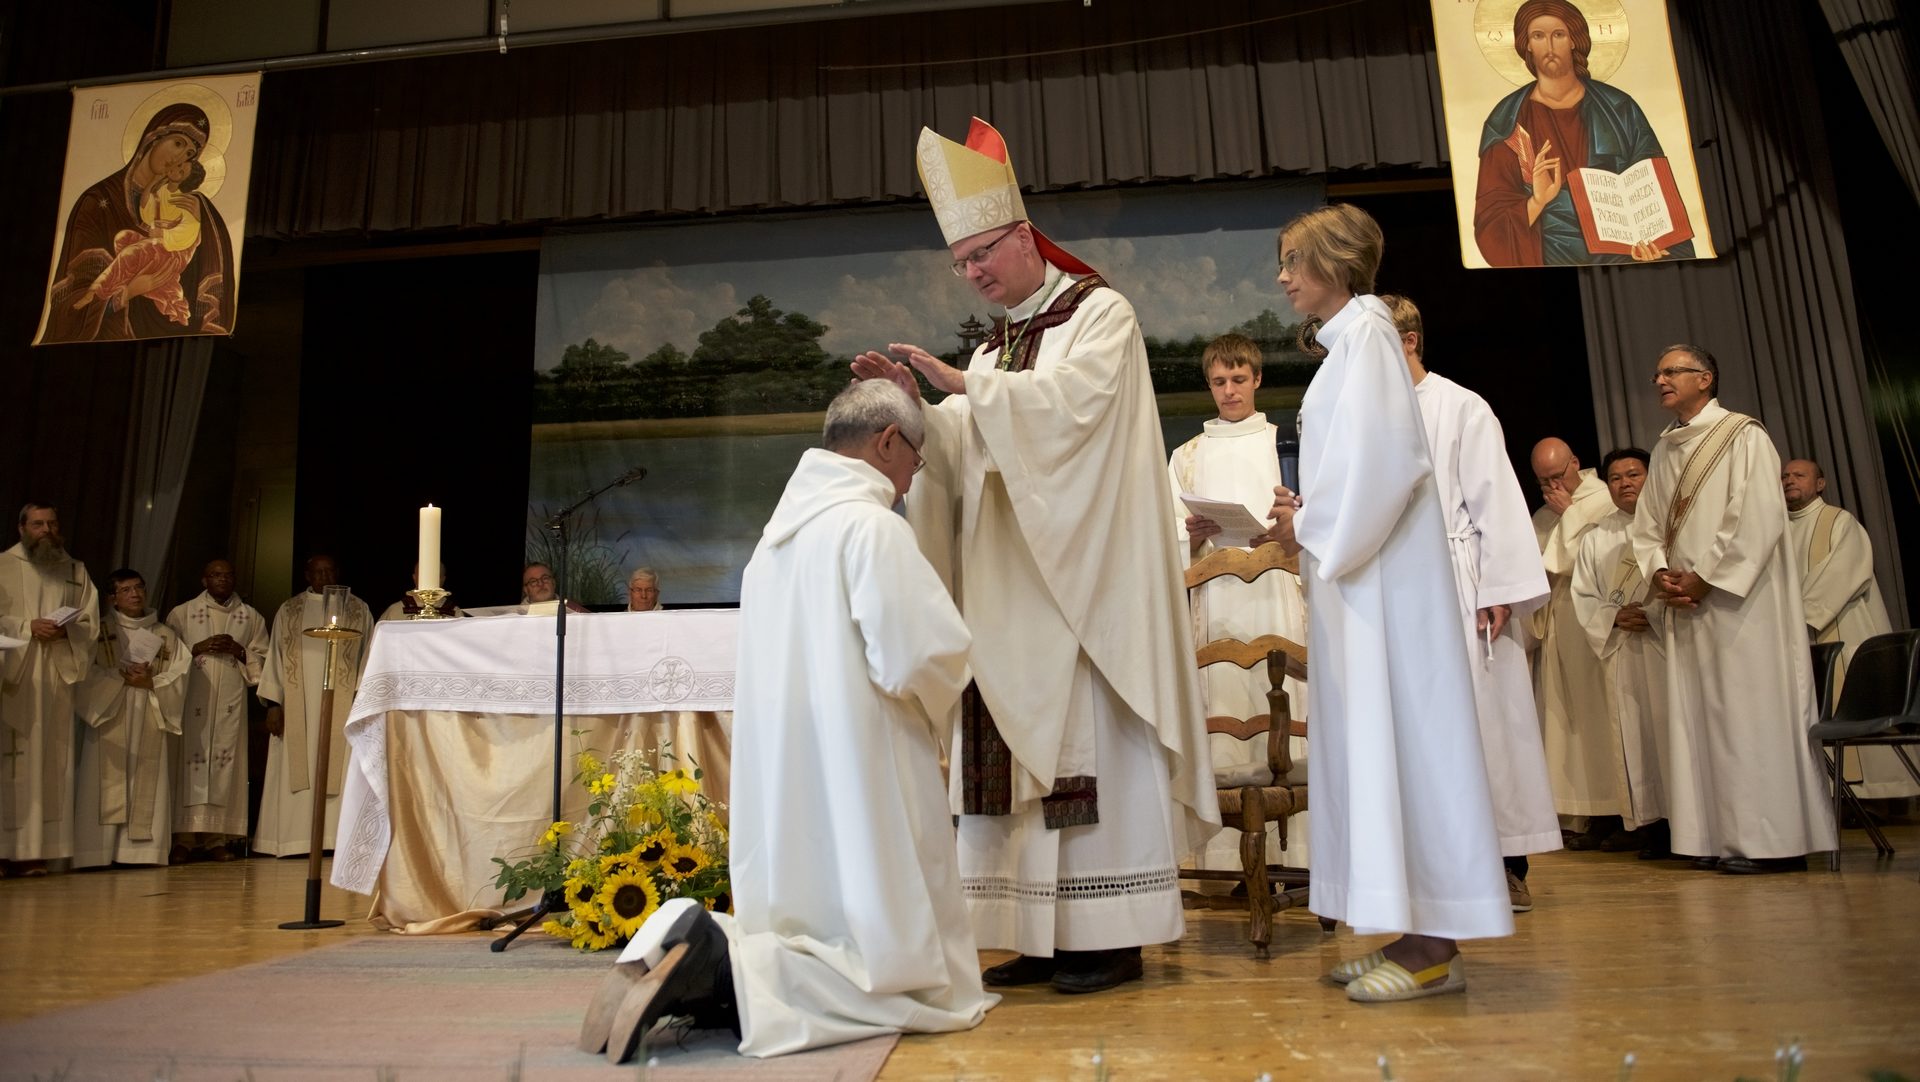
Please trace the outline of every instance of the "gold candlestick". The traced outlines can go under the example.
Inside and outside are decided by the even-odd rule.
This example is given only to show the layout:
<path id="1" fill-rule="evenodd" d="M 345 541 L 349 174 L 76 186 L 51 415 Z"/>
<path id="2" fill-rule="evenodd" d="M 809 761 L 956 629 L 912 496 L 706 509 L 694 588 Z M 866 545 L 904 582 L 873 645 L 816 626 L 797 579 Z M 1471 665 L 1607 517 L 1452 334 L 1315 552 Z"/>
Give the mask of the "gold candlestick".
<path id="1" fill-rule="evenodd" d="M 421 620 L 447 618 L 446 614 L 439 611 L 439 606 L 449 595 L 448 590 L 437 589 L 418 589 L 408 592 L 415 599 L 419 611 L 409 615 L 409 619 Z"/>

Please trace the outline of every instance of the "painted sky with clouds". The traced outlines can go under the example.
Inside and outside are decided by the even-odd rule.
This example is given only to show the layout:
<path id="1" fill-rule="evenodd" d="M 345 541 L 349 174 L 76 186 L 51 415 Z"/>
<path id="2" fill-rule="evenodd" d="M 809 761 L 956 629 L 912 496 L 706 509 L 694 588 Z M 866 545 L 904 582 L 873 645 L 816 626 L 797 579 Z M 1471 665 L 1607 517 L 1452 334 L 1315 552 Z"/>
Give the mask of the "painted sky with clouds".
<path id="1" fill-rule="evenodd" d="M 639 359 L 666 341 L 691 354 L 699 334 L 761 293 L 781 310 L 802 312 L 829 327 L 821 343 L 830 355 L 847 356 L 894 341 L 912 342 L 942 353 L 958 346 L 955 329 L 970 314 L 987 321 L 992 307 L 953 275 L 931 212 L 924 205 L 555 234 L 543 241 L 535 367 L 552 368 L 567 346 L 592 338 Z M 1165 339 L 1217 334 L 1270 308 L 1290 322 L 1298 318 L 1275 283 L 1275 230 L 1289 217 L 1322 201 L 1322 187 L 1312 179 L 1028 196 L 1027 212 L 1053 239 L 1102 272 L 1133 303 L 1145 334 Z"/>

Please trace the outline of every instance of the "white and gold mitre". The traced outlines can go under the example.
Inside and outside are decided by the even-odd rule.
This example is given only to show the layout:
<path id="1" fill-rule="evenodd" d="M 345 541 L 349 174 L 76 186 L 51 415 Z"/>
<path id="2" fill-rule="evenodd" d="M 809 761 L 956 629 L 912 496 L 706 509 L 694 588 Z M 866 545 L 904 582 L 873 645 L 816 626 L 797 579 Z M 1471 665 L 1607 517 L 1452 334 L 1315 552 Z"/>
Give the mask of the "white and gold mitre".
<path id="1" fill-rule="evenodd" d="M 1017 180 L 1006 154 L 1005 144 L 998 132 L 980 118 L 973 118 L 966 145 L 944 138 L 924 126 L 917 144 L 918 171 L 948 246 L 981 233 L 1027 220 Z"/>
<path id="2" fill-rule="evenodd" d="M 1028 218 L 1003 137 L 990 124 L 974 116 L 965 144 L 956 143 L 923 126 L 916 148 L 919 175 L 934 210 L 945 241 L 949 247 L 976 235 L 1027 221 L 1037 248 L 1043 258 L 1071 274 L 1094 274 L 1092 268 L 1051 241 Z"/>

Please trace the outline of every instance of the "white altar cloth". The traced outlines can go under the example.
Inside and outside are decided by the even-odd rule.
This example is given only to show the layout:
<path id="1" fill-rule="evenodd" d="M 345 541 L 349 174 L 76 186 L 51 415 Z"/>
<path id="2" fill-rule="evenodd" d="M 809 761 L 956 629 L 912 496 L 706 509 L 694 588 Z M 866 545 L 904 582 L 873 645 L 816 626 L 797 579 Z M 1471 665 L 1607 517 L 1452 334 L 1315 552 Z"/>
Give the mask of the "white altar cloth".
<path id="1" fill-rule="evenodd" d="M 342 792 L 331 883 L 363 895 L 374 892 L 394 838 L 390 798 L 389 721 L 415 715 L 441 715 L 425 719 L 445 724 L 444 714 L 501 715 L 517 747 L 531 747 L 523 730 L 541 716 L 551 717 L 553 699 L 554 619 L 547 617 L 505 616 L 487 619 L 386 622 L 377 626 L 368 663 L 344 731 L 352 756 Z M 567 620 L 566 716 L 660 715 L 669 733 L 687 732 L 701 713 L 732 710 L 738 622 L 738 610 L 669 610 L 633 613 L 570 614 Z M 494 854 L 445 854 L 446 859 L 484 869 Z M 549 794 L 550 749 L 539 756 L 538 793 Z M 571 783 L 571 764 L 563 764 L 563 783 Z M 550 722 L 545 723 L 545 747 L 551 749 Z"/>

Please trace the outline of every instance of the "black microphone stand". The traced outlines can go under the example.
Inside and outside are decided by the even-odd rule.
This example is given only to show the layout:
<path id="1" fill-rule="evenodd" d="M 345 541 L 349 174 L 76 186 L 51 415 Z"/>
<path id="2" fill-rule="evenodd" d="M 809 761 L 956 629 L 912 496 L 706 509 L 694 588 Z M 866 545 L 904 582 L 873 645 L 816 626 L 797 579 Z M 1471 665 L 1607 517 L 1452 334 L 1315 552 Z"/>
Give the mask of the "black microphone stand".
<path id="1" fill-rule="evenodd" d="M 558 601 L 555 624 L 556 642 L 555 668 L 554 739 L 550 822 L 559 822 L 563 814 L 562 796 L 563 792 L 566 620 L 569 602 L 567 573 L 568 525 L 571 518 L 606 492 L 642 479 L 648 473 L 644 467 L 636 467 L 613 481 L 593 491 L 551 516 L 543 526 L 555 536 L 552 548 L 555 579 L 555 595 Z M 567 904 L 562 888 L 544 890 L 540 901 L 507 935 L 491 942 L 490 950 L 502 953 L 512 941 L 548 915 L 566 910 Z"/>

